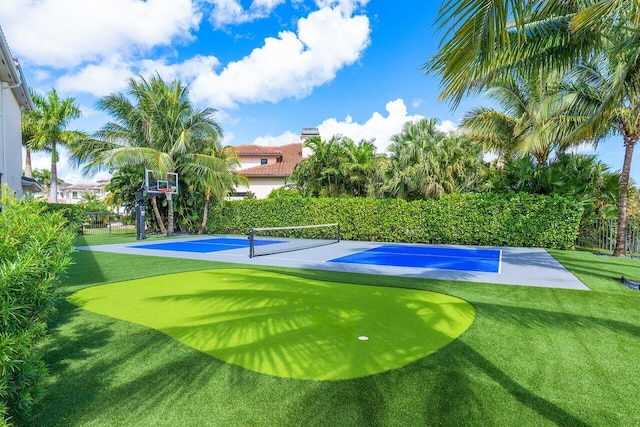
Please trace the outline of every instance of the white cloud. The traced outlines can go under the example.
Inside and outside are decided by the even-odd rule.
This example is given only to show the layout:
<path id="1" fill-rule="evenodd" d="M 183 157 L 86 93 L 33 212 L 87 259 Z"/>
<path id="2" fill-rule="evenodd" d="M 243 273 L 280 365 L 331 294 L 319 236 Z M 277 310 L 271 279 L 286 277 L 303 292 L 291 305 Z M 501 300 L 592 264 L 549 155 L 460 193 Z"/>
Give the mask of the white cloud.
<path id="1" fill-rule="evenodd" d="M 13 0 L 2 2 L 2 13 L 0 22 L 15 54 L 21 58 L 40 65 L 61 68 L 76 66 L 85 61 L 98 61 L 118 52 L 126 56 L 162 45 L 168 46 L 180 39 L 187 40 L 192 39 L 191 30 L 198 28 L 201 16 L 193 0 L 53 0 Z"/>
<path id="2" fill-rule="evenodd" d="M 239 0 L 209 0 L 214 6 L 210 19 L 211 22 L 215 28 L 220 28 L 232 24 L 238 24 L 248 22 L 269 16 L 275 8 L 287 0 L 254 0 L 251 4 L 248 10 L 244 9 Z"/>
<path id="3" fill-rule="evenodd" d="M 420 98 L 414 98 L 411 104 L 413 108 L 417 108 L 421 106 L 424 102 L 424 99 Z"/>
<path id="4" fill-rule="evenodd" d="M 256 138 L 253 142 L 253 144 L 264 146 L 277 146 L 300 142 L 300 135 L 290 131 L 287 131 L 277 136 L 269 136 L 271 135 Z"/>
<path id="5" fill-rule="evenodd" d="M 370 30 L 368 18 L 364 15 L 352 16 L 346 15 L 338 8 L 323 8 L 298 21 L 297 34 L 290 31 L 281 31 L 277 38 L 272 37 L 266 38 L 263 46 L 252 51 L 250 55 L 238 61 L 229 63 L 219 74 L 212 70 L 207 73 L 202 73 L 191 83 L 195 102 L 204 102 L 215 108 L 231 108 L 241 103 L 276 102 L 289 97 L 301 98 L 309 95 L 314 88 L 333 79 L 338 70 L 357 61 L 370 42 L 369 38 Z"/>
<path id="6" fill-rule="evenodd" d="M 219 109 L 235 108 L 238 104 L 258 103 L 267 101 L 275 103 L 288 97 L 301 98 L 307 96 L 317 87 L 332 80 L 340 69 L 357 61 L 369 44 L 370 27 L 368 19 L 365 15 L 347 16 L 337 7 L 321 9 L 298 21 L 297 33 L 286 31 L 280 32 L 278 36 L 265 39 L 263 46 L 255 49 L 247 56 L 237 61 L 229 63 L 219 73 L 220 61 L 214 56 L 197 55 L 180 63 L 170 64 L 166 58 L 134 60 L 119 54 L 114 54 L 80 68 L 74 72 L 69 72 L 57 80 L 56 87 L 62 92 L 71 93 L 86 92 L 98 97 L 126 88 L 128 79 L 138 74 L 148 76 L 156 72 L 168 80 L 177 78 L 190 83 L 193 101 Z"/>
<path id="7" fill-rule="evenodd" d="M 110 179 L 111 175 L 106 172 L 98 172 L 93 175 L 87 176 L 83 176 L 81 170 L 69 167 L 68 163 L 69 153 L 65 147 L 59 147 L 58 152 L 59 156 L 59 160 L 57 164 L 58 178 L 63 180 L 66 183 L 74 184 L 83 183 L 94 183 L 98 180 L 103 179 Z M 40 152 L 32 152 L 32 166 L 33 170 L 40 169 L 40 170 L 44 169 L 51 170 L 51 154 Z M 23 159 L 24 161 L 25 154 L 23 148 Z"/>
<path id="8" fill-rule="evenodd" d="M 194 57 L 190 58 L 179 64 L 167 64 L 166 60 L 142 60 L 139 66 L 139 73 L 146 76 L 156 73 L 160 74 L 165 80 L 172 80 L 177 78 L 186 81 L 190 81 L 202 74 L 208 73 L 220 64 L 218 59 L 214 56 L 197 55 Z"/>
<path id="9" fill-rule="evenodd" d="M 458 126 L 453 122 L 448 120 L 446 120 L 441 123 L 436 125 L 436 129 L 442 132 L 449 133 L 453 133 L 457 131 L 458 130 Z"/>
<path id="10" fill-rule="evenodd" d="M 594 143 L 588 142 L 584 142 L 576 146 L 568 148 L 567 151 L 569 153 L 576 154 L 587 153 L 591 153 L 596 150 L 596 146 Z"/>
<path id="11" fill-rule="evenodd" d="M 336 7 L 343 11 L 344 14 L 351 15 L 358 7 L 367 5 L 369 0 L 316 0 L 316 4 L 321 8 Z"/>
<path id="12" fill-rule="evenodd" d="M 386 110 L 388 114 L 386 117 L 378 112 L 374 112 L 370 118 L 365 122 L 361 124 L 353 121 L 351 117 L 347 116 L 344 121 L 339 121 L 334 118 L 326 119 L 318 126 L 322 139 L 328 139 L 335 135 L 341 135 L 350 138 L 356 142 L 363 139 L 368 140 L 375 138 L 375 142 L 378 152 L 384 152 L 391 142 L 391 137 L 401 131 L 404 124 L 409 121 L 417 121 L 424 117 L 420 115 L 409 115 L 405 104 L 402 99 L 397 99 L 386 104 Z"/>
<path id="13" fill-rule="evenodd" d="M 82 92 L 89 93 L 95 96 L 102 96 L 113 92 L 120 91 L 126 88 L 128 79 L 135 75 L 128 62 L 122 59 L 119 55 L 116 55 L 98 64 L 90 64 L 75 73 L 66 74 L 59 78 L 55 85 L 61 92 Z"/>

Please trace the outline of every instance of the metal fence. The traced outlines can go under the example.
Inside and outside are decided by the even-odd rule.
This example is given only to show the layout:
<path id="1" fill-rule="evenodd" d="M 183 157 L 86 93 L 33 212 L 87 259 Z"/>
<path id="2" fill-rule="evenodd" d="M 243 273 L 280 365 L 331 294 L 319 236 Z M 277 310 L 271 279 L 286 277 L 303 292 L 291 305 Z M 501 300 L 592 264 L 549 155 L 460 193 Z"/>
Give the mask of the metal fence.
<path id="1" fill-rule="evenodd" d="M 126 234 L 136 234 L 136 229 L 135 218 L 130 215 L 119 215 L 111 213 L 101 212 L 88 212 L 83 225 L 83 235 L 108 235 L 115 234 L 119 235 Z"/>
<path id="2" fill-rule="evenodd" d="M 584 221 L 580 228 L 578 236 L 576 240 L 576 246 L 580 248 L 602 251 L 603 252 L 613 252 L 615 248 L 618 228 L 618 219 L 593 219 L 589 221 Z M 628 218 L 626 234 L 626 249 L 628 253 L 636 254 L 640 254 L 640 218 Z"/>

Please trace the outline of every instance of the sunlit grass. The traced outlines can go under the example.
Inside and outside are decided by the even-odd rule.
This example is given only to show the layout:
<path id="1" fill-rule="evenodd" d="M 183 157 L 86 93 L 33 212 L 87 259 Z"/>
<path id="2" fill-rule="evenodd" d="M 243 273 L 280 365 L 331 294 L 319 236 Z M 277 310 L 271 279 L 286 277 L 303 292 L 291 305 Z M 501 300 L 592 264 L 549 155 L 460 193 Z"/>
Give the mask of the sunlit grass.
<path id="1" fill-rule="evenodd" d="M 257 373 L 206 355 L 152 329 L 82 310 L 63 300 L 46 353 L 53 379 L 29 426 L 83 426 L 268 425 L 341 425 L 510 425 L 527 426 L 550 425 L 640 425 L 640 411 L 636 401 L 640 383 L 640 315 L 640 292 L 627 290 L 614 279 L 620 275 L 631 276 L 640 269 L 640 261 L 599 256 L 584 252 L 550 251 L 590 287 L 594 291 L 583 291 L 376 276 L 280 268 L 261 268 L 257 270 L 282 273 L 300 279 L 425 290 L 445 293 L 469 301 L 476 310 L 476 320 L 463 335 L 438 351 L 398 369 L 366 377 L 340 381 L 295 380 Z M 231 265 L 200 261 L 78 251 L 63 294 L 90 286 L 176 272 L 227 268 Z"/>

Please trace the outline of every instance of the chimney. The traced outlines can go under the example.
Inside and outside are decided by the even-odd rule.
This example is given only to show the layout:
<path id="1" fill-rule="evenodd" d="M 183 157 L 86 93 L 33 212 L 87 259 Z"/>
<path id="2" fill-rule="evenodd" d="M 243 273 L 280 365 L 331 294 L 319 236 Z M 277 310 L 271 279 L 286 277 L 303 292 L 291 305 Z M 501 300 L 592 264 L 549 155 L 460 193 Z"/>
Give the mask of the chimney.
<path id="1" fill-rule="evenodd" d="M 318 128 L 303 128 L 302 130 L 301 137 L 301 141 L 304 141 L 303 142 L 308 139 L 315 137 L 320 137 L 320 134 Z"/>

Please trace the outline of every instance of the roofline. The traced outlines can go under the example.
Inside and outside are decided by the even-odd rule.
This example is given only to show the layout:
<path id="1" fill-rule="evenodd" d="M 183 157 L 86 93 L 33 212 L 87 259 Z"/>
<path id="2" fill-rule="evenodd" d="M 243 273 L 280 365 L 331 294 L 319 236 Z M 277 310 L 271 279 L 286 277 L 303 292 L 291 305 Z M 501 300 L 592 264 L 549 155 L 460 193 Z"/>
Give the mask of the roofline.
<path id="1" fill-rule="evenodd" d="M 34 106 L 33 101 L 28 91 L 24 74 L 17 60 L 12 55 L 1 27 L 0 28 L 0 57 L 8 68 L 10 77 L 11 77 L 13 81 L 7 82 L 14 93 L 20 105 L 21 109 L 33 110 Z"/>

